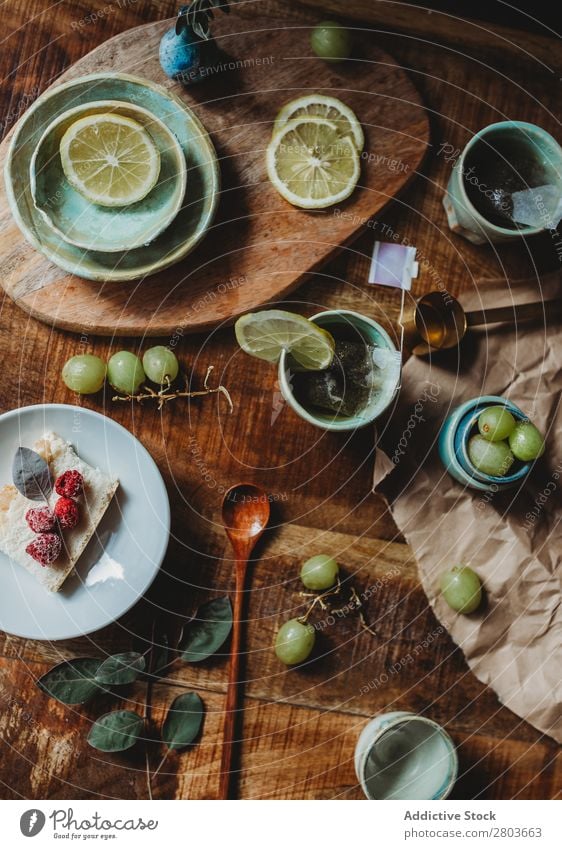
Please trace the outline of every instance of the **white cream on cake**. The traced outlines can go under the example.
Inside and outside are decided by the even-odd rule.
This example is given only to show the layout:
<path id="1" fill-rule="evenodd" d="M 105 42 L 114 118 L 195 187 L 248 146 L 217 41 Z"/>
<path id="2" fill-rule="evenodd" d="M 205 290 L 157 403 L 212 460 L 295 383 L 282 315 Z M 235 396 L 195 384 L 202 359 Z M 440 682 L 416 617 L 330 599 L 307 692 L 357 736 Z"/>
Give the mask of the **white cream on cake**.
<path id="1" fill-rule="evenodd" d="M 52 591 L 57 591 L 71 572 L 83 551 L 95 532 L 119 485 L 119 481 L 91 466 L 78 457 L 71 445 L 53 432 L 46 434 L 31 447 L 44 458 L 49 465 L 53 483 L 65 471 L 77 469 L 84 479 L 84 492 L 76 499 L 80 509 L 80 518 L 76 527 L 62 531 L 63 548 L 60 555 L 53 563 L 43 566 L 26 553 L 26 546 L 36 538 L 36 534 L 27 524 L 25 514 L 30 508 L 41 507 L 42 503 L 26 499 L 12 484 L 0 488 L 0 549 L 12 560 L 30 571 L 44 587 Z M 52 510 L 59 497 L 53 489 L 49 498 L 49 505 Z"/>

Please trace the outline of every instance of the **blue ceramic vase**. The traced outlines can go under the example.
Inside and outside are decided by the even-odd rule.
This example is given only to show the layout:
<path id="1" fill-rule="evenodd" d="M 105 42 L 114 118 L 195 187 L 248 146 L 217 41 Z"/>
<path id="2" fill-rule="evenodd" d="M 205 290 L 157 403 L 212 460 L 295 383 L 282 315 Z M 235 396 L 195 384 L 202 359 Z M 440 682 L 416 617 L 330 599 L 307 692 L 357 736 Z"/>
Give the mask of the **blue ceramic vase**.
<path id="1" fill-rule="evenodd" d="M 179 11 L 175 26 L 165 33 L 160 42 L 159 57 L 161 66 L 167 76 L 186 85 L 192 84 L 201 80 L 204 75 L 205 69 L 211 61 L 216 52 L 215 44 L 208 34 L 204 37 L 196 33 L 191 24 L 188 15 L 189 6 L 182 6 Z"/>

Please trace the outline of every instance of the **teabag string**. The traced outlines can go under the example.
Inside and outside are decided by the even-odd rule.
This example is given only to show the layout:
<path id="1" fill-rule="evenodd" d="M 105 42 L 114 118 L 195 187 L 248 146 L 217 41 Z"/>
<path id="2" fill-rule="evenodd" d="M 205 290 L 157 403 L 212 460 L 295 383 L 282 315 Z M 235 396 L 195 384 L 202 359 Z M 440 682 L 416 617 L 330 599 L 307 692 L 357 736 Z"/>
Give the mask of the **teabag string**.
<path id="1" fill-rule="evenodd" d="M 402 362 L 404 343 L 404 329 L 402 321 L 405 303 L 405 293 L 411 290 L 412 280 L 418 276 L 419 263 L 415 260 L 417 249 L 408 245 L 375 241 L 373 250 L 368 280 L 369 285 L 389 286 L 401 290 L 400 326 L 400 341 L 399 352 L 400 362 Z"/>

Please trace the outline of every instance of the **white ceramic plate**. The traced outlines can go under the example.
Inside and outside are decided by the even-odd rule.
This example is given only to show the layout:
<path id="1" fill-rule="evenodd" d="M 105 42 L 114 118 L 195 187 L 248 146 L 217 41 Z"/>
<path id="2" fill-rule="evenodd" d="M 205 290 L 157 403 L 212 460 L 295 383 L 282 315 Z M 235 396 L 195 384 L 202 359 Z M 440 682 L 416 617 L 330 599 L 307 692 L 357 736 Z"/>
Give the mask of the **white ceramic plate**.
<path id="1" fill-rule="evenodd" d="M 31 446 L 45 431 L 55 431 L 72 444 L 79 456 L 91 465 L 119 478 L 120 486 L 96 533 L 78 562 L 75 574 L 69 577 L 58 593 L 52 593 L 41 587 L 27 571 L 0 552 L 0 629 L 17 636 L 42 640 L 59 640 L 85 635 L 108 625 L 129 610 L 147 590 L 157 573 L 166 552 L 170 528 L 170 507 L 164 482 L 150 454 L 131 433 L 111 419 L 86 409 L 68 405 L 48 404 L 22 408 L 0 415 L 0 485 L 11 482 L 12 459 L 18 446 Z"/>

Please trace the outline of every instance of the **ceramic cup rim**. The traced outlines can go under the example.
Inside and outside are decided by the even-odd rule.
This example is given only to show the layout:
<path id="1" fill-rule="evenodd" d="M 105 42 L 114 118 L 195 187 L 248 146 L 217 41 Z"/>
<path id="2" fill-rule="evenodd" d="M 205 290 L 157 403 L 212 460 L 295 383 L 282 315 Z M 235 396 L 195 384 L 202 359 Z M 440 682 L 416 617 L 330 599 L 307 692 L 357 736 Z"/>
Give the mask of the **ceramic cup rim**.
<path id="1" fill-rule="evenodd" d="M 354 416 L 347 418 L 338 418 L 328 421 L 322 420 L 298 402 L 289 384 L 286 374 L 286 352 L 282 351 L 278 367 L 278 378 L 280 390 L 285 400 L 299 417 L 311 424 L 324 430 L 335 431 L 351 431 L 371 424 L 385 412 L 395 399 L 401 385 L 401 365 L 394 389 L 384 401 L 378 409 L 374 408 L 373 413 L 361 418 Z M 396 354 L 400 353 L 387 331 L 375 320 L 357 311 L 342 309 L 323 310 L 310 317 L 310 321 L 316 322 L 320 319 L 331 317 L 349 317 L 351 325 L 355 327 L 360 323 L 366 323 L 381 336 L 385 343 L 386 349 Z"/>
<path id="2" fill-rule="evenodd" d="M 479 212 L 469 199 L 464 184 L 463 173 L 466 157 L 474 145 L 485 137 L 489 132 L 493 132 L 499 129 L 525 130 L 531 135 L 537 136 L 548 142 L 557 153 L 562 166 L 562 148 L 551 134 L 537 125 L 522 121 L 503 121 L 490 124 L 475 133 L 467 143 L 454 167 L 460 169 L 459 184 L 459 193 L 465 206 L 472 216 L 481 227 L 489 228 L 493 233 L 509 236 L 528 236 L 540 234 L 546 229 L 544 226 L 534 227 L 528 225 L 514 229 L 506 228 L 492 223 Z"/>
<path id="3" fill-rule="evenodd" d="M 376 732 L 370 742 L 364 749 L 360 756 L 357 771 L 361 787 L 367 799 L 377 801 L 368 791 L 365 779 L 365 769 L 368 758 L 374 748 L 387 733 L 398 726 L 413 722 L 418 722 L 431 726 L 440 736 L 444 740 L 449 752 L 449 770 L 446 781 L 440 789 L 439 793 L 432 797 L 432 800 L 442 800 L 448 797 L 453 788 L 458 776 L 458 755 L 455 744 L 446 730 L 437 722 L 427 717 L 409 712 L 397 712 L 396 716 Z M 385 714 L 378 714 L 373 720 L 382 718 Z M 385 801 L 384 798 L 378 801 Z"/>

